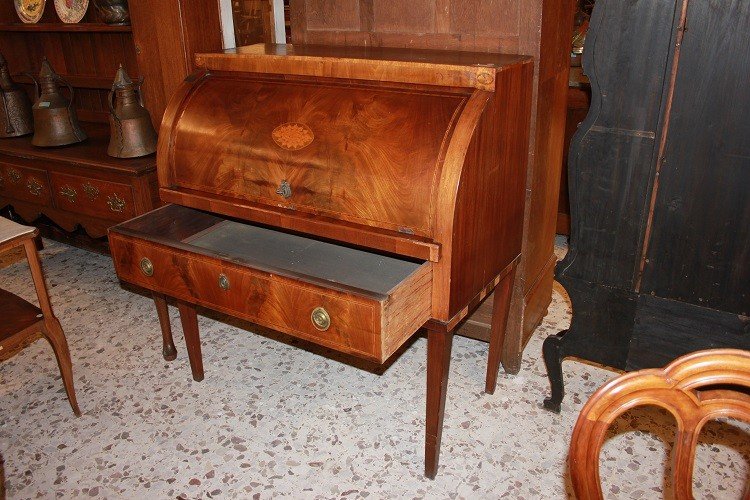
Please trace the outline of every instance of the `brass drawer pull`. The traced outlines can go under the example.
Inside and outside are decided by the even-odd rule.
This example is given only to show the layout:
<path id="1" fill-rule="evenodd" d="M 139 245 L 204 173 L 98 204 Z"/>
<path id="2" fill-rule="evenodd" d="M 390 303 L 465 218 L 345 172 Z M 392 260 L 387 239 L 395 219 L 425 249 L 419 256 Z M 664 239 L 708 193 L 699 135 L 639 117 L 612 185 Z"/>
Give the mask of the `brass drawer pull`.
<path id="1" fill-rule="evenodd" d="M 8 168 L 7 172 L 9 179 L 12 184 L 17 184 L 19 183 L 21 179 L 21 172 L 13 168 Z"/>
<path id="2" fill-rule="evenodd" d="M 39 196 L 42 190 L 42 186 L 37 179 L 31 177 L 28 182 L 27 185 L 28 188 L 30 193 L 35 196 Z"/>
<path id="3" fill-rule="evenodd" d="M 99 189 L 90 183 L 86 182 L 82 186 L 84 192 L 90 201 L 94 201 L 99 195 Z"/>
<path id="4" fill-rule="evenodd" d="M 228 278 L 225 274 L 221 273 L 218 278 L 218 282 L 219 286 L 222 290 L 226 291 L 230 289 L 230 283 Z"/>
<path id="5" fill-rule="evenodd" d="M 316 329 L 323 331 L 326 331 L 330 327 L 331 321 L 330 317 L 327 311 L 322 307 L 316 307 L 311 314 L 311 320 Z"/>
<path id="6" fill-rule="evenodd" d="M 66 198 L 67 198 L 70 203 L 75 203 L 77 198 L 77 191 L 73 188 L 69 186 L 63 186 L 60 191 L 60 195 Z"/>
<path id="7" fill-rule="evenodd" d="M 121 212 L 125 209 L 126 202 L 115 193 L 115 194 L 108 196 L 107 203 L 111 211 L 116 212 Z"/>
<path id="8" fill-rule="evenodd" d="M 152 276 L 154 272 L 154 268 L 152 262 L 147 258 L 145 257 L 140 260 L 140 268 L 143 274 L 148 277 Z"/>

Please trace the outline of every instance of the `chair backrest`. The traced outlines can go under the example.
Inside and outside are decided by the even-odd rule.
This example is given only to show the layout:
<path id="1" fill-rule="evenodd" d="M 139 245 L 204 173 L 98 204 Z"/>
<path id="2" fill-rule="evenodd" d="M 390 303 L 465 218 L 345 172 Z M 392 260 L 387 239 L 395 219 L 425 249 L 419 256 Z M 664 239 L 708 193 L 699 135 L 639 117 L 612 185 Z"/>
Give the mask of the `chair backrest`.
<path id="1" fill-rule="evenodd" d="M 582 500 L 603 498 L 599 472 L 599 456 L 608 428 L 616 418 L 634 407 L 652 405 L 664 408 L 676 418 L 677 431 L 672 468 L 675 498 L 692 499 L 692 479 L 696 445 L 702 428 L 706 422 L 721 417 L 725 417 L 750 422 L 750 396 L 735 388 L 750 388 L 750 351 L 729 349 L 715 349 L 695 352 L 679 358 L 663 369 L 650 369 L 624 374 L 601 387 L 590 399 L 581 411 L 573 432 L 569 455 L 569 463 L 573 487 L 577 497 Z"/>

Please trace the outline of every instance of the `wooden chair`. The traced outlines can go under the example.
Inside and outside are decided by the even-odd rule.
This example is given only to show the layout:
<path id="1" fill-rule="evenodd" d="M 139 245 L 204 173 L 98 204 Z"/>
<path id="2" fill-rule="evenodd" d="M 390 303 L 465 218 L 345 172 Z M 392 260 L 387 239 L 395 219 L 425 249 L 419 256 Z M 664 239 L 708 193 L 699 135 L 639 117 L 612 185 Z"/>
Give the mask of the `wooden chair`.
<path id="1" fill-rule="evenodd" d="M 600 388 L 590 399 L 581 411 L 573 432 L 569 456 L 569 462 L 573 487 L 577 497 L 582 500 L 603 498 L 599 473 L 599 454 L 608 428 L 618 416 L 637 406 L 652 405 L 664 408 L 676 418 L 677 432 L 672 469 L 675 499 L 692 499 L 692 481 L 695 450 L 701 430 L 706 422 L 723 416 L 750 422 L 750 396 L 733 388 L 750 388 L 750 351 L 729 349 L 702 350 L 681 357 L 663 369 L 642 370 L 620 376 Z"/>
<path id="2" fill-rule="evenodd" d="M 40 333 L 45 336 L 51 345 L 56 356 L 68 398 L 75 415 L 81 416 L 74 390 L 71 359 L 65 335 L 59 322 L 52 310 L 39 258 L 36 249 L 35 238 L 38 234 L 37 228 L 20 225 L 0 216 L 0 253 L 15 247 L 24 246 L 40 307 L 33 305 L 10 292 L 0 289 L 0 310 L 3 318 L 0 322 L 0 351 L 4 350 L 12 352 L 23 347 L 27 341 Z"/>

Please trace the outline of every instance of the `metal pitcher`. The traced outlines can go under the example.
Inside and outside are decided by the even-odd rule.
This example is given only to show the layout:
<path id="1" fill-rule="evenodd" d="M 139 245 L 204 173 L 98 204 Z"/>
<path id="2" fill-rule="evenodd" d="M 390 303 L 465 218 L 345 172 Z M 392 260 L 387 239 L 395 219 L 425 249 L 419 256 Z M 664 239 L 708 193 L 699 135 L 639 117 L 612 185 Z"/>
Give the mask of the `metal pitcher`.
<path id="1" fill-rule="evenodd" d="M 110 107 L 110 123 L 111 133 L 109 146 L 107 152 L 111 157 L 130 158 L 143 156 L 156 152 L 157 142 L 157 134 L 152 124 L 149 113 L 143 105 L 140 87 L 144 80 L 134 83 L 128 76 L 124 68 L 120 65 L 108 97 L 108 103 Z"/>
<path id="2" fill-rule="evenodd" d="M 33 106 L 33 112 L 35 128 L 32 144 L 36 146 L 47 147 L 59 146 L 76 143 L 85 140 L 87 136 L 80 126 L 73 103 L 74 99 L 74 90 L 66 81 L 56 74 L 45 57 L 42 63 L 37 86 L 38 99 Z M 58 83 L 68 87 L 70 94 L 70 99 L 66 98 L 59 90 Z"/>
<path id="3" fill-rule="evenodd" d="M 29 134 L 33 132 L 33 127 L 32 104 L 24 90 L 12 81 L 7 65 L 7 62 L 0 53 L 0 137 L 4 138 L 21 136 Z"/>

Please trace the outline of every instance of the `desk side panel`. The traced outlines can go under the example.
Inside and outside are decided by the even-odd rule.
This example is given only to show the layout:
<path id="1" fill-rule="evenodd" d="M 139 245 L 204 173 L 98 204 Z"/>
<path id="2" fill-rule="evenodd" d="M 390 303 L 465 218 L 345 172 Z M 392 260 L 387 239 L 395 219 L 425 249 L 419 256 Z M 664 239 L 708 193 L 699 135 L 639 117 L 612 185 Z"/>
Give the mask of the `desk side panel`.
<path id="1" fill-rule="evenodd" d="M 531 62 L 502 69 L 497 76 L 497 89 L 487 107 L 467 152 L 457 196 L 453 226 L 449 318 L 461 311 L 490 283 L 520 255 L 523 229 L 524 187 L 530 124 L 533 66 Z"/>

